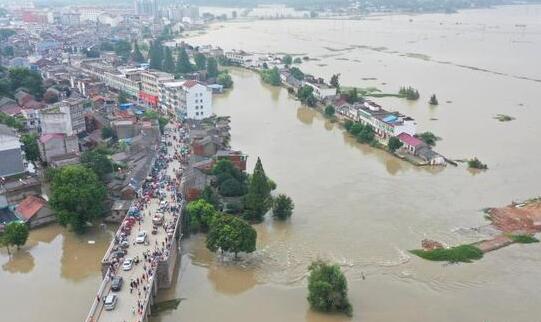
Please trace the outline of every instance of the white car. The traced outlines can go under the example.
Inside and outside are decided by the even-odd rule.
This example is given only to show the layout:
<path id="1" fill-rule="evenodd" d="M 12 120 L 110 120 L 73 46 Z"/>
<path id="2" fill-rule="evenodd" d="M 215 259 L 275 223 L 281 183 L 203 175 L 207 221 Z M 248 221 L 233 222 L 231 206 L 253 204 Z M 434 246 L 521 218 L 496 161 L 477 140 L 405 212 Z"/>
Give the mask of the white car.
<path id="1" fill-rule="evenodd" d="M 133 265 L 133 259 L 129 258 L 125 259 L 122 265 L 122 270 L 127 271 L 131 270 L 131 269 Z"/>
<path id="2" fill-rule="evenodd" d="M 104 304 L 104 308 L 109 311 L 115 309 L 118 297 L 114 294 L 109 294 L 105 299 Z"/>
<path id="3" fill-rule="evenodd" d="M 144 231 L 139 231 L 136 238 L 136 243 L 141 244 L 145 243 L 145 242 L 147 238 L 147 233 Z"/>

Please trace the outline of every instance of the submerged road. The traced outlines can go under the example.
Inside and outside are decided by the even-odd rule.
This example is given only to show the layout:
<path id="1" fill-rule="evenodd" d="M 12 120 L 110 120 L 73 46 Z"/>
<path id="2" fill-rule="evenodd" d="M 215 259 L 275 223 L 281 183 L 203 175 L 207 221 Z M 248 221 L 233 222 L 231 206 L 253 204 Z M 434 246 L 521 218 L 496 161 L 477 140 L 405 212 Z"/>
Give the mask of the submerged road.
<path id="1" fill-rule="evenodd" d="M 177 262 L 181 217 L 183 202 L 177 192 L 182 172 L 179 152 L 183 144 L 178 140 L 181 135 L 178 125 L 174 123 L 167 126 L 162 137 L 159 152 L 154 164 L 158 171 L 154 170 L 152 176 L 144 186 L 141 196 L 132 203 L 132 208 L 137 206 L 140 215 L 136 221 L 128 216 L 123 221 L 102 262 L 104 275 L 103 280 L 86 321 L 88 322 L 101 321 L 118 322 L 147 321 L 150 314 L 150 308 L 159 287 L 169 287 L 172 273 Z M 106 311 L 104 303 L 109 294 L 115 294 L 117 298 L 114 309 Z M 111 291 L 111 282 L 114 277 L 121 277 L 123 281 L 122 288 L 116 292 Z M 123 242 L 128 253 L 122 258 L 115 256 Z M 131 233 L 127 234 L 125 227 L 131 219 L 133 223 Z M 123 267 L 123 263 L 126 259 L 135 260 L 130 267 Z M 163 224 L 156 225 L 156 215 L 163 217 Z M 138 242 L 136 237 L 141 233 L 146 233 L 146 238 Z"/>

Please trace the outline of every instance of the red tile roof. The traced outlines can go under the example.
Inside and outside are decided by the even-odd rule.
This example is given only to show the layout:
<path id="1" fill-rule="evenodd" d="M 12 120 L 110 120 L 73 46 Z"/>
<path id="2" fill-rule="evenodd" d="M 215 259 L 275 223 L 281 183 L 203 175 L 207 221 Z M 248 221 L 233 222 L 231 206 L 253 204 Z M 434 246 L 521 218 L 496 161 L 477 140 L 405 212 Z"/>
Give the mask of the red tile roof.
<path id="1" fill-rule="evenodd" d="M 398 139 L 404 143 L 410 146 L 417 147 L 424 144 L 424 142 L 406 133 L 402 133 L 398 135 Z"/>
<path id="2" fill-rule="evenodd" d="M 188 80 L 184 82 L 183 86 L 187 88 L 191 88 L 197 85 L 198 83 L 197 81 L 193 80 Z"/>
<path id="3" fill-rule="evenodd" d="M 26 221 L 30 220 L 33 216 L 39 212 L 43 207 L 47 205 L 47 202 L 43 199 L 39 197 L 33 196 L 28 196 L 18 205 L 16 209 L 17 213 L 21 215 L 24 219 Z"/>

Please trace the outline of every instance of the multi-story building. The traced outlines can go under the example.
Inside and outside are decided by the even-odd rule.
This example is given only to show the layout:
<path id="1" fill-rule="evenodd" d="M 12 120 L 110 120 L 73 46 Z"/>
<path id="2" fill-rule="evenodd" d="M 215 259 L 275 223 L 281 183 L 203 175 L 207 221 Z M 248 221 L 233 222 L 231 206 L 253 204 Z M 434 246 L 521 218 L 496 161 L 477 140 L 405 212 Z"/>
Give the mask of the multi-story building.
<path id="1" fill-rule="evenodd" d="M 336 96 L 337 92 L 336 88 L 329 85 L 324 82 L 316 81 L 318 82 L 304 82 L 304 84 L 313 88 L 313 93 L 316 98 L 320 100 L 322 100 Z"/>
<path id="2" fill-rule="evenodd" d="M 83 132 L 85 129 L 85 121 L 83 112 L 84 108 L 84 99 L 78 98 L 69 98 L 40 111 L 40 121 L 42 133 L 46 134 L 51 133 L 62 133 L 69 136 Z"/>
<path id="3" fill-rule="evenodd" d="M 245 66 L 251 66 L 256 60 L 256 56 L 253 54 L 248 53 L 243 51 L 238 51 L 232 50 L 234 51 L 225 52 L 225 57 L 230 61 L 233 63 Z"/>
<path id="4" fill-rule="evenodd" d="M 212 90 L 206 86 L 194 80 L 189 80 L 185 81 L 181 81 L 162 83 L 160 91 L 160 107 L 165 110 L 184 119 L 188 119 L 199 120 L 207 118 L 212 115 Z"/>
<path id="5" fill-rule="evenodd" d="M 135 0 L 135 11 L 137 15 L 146 16 L 156 16 L 158 13 L 158 7 L 157 0 Z"/>
<path id="6" fill-rule="evenodd" d="M 3 178 L 20 174 L 24 172 L 25 168 L 21 150 L 21 144 L 18 136 L 14 130 L 5 125 L 0 124 L 0 177 Z"/>
<path id="7" fill-rule="evenodd" d="M 160 89 L 160 85 L 164 83 L 174 81 L 174 75 L 168 73 L 152 70 L 140 73 L 141 81 L 141 90 L 139 94 L 139 98 L 148 104 L 154 106 L 158 106 L 159 101 Z"/>

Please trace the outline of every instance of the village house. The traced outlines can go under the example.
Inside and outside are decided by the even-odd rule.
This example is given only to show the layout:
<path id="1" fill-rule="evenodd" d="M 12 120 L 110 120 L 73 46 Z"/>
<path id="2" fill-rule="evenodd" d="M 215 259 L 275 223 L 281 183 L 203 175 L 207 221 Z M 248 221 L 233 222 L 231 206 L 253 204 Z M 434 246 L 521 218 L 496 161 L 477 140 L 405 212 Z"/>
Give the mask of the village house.
<path id="1" fill-rule="evenodd" d="M 0 177 L 4 178 L 21 174 L 25 172 L 25 166 L 21 148 L 22 145 L 16 132 L 12 129 L 5 125 L 0 124 Z"/>
<path id="2" fill-rule="evenodd" d="M 52 211 L 49 207 L 47 201 L 40 197 L 36 196 L 28 196 L 17 205 L 16 210 L 16 215 L 31 228 L 34 228 L 51 223 L 56 221 L 56 218 Z"/>
<path id="3" fill-rule="evenodd" d="M 238 51 L 235 50 L 231 51 L 225 52 L 225 56 L 230 62 L 244 66 L 249 67 L 256 61 L 256 56 L 253 54 L 248 53 L 243 51 Z"/>
<path id="4" fill-rule="evenodd" d="M 325 83 L 323 80 L 320 79 L 312 82 L 311 81 L 307 81 L 303 82 L 304 85 L 312 87 L 314 96 L 319 100 L 323 100 L 332 98 L 336 96 L 337 94 L 337 89 Z"/>

